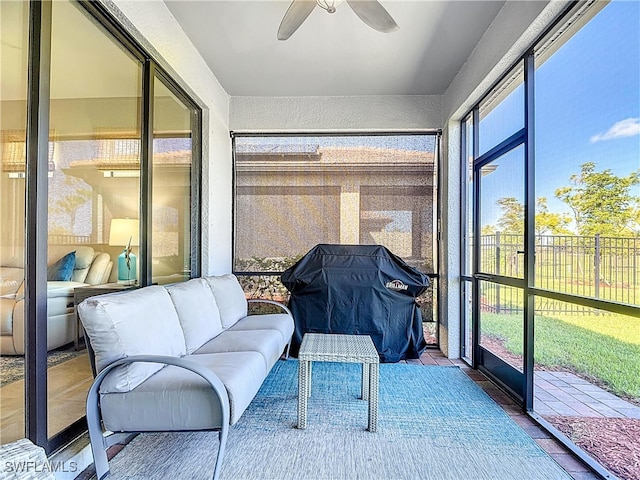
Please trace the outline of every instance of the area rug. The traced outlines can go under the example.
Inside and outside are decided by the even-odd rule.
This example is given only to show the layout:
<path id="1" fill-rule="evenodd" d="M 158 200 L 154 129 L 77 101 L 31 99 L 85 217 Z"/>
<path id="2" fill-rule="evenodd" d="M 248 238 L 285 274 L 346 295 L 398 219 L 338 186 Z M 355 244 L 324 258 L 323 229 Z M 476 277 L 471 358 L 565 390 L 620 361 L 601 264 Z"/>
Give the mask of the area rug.
<path id="1" fill-rule="evenodd" d="M 306 431 L 297 429 L 297 360 L 288 360 L 277 363 L 256 397 L 239 421 L 230 431 L 221 476 L 222 480 L 346 480 L 350 479 L 421 480 L 499 479 L 554 480 L 571 478 L 491 399 L 457 367 L 419 366 L 403 364 L 381 364 L 380 369 L 380 389 L 378 433 L 367 432 L 367 402 L 358 399 L 360 372 L 358 364 L 315 363 Z M 208 433 L 159 433 L 139 435 L 110 461 L 111 479 L 211 479 L 217 443 L 217 434 Z"/>
<path id="2" fill-rule="evenodd" d="M 0 356 L 0 388 L 10 383 L 23 379 L 24 375 L 24 356 Z M 48 352 L 47 359 L 48 368 L 76 357 L 83 351 L 67 350 L 62 351 L 54 351 Z"/>

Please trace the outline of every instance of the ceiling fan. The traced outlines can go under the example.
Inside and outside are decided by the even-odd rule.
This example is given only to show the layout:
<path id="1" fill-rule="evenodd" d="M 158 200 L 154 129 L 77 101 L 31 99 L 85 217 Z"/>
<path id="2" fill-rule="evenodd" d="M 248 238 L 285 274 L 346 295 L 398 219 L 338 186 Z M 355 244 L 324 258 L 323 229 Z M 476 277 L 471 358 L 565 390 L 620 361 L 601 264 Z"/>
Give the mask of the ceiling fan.
<path id="1" fill-rule="evenodd" d="M 283 18 L 279 27 L 277 35 L 278 40 L 286 40 L 294 33 L 310 14 L 317 5 L 329 13 L 335 13 L 336 7 L 340 4 L 342 0 L 293 0 Z M 345 0 L 354 12 L 365 24 L 378 31 L 386 33 L 391 32 L 398 29 L 398 25 L 382 5 L 376 0 Z"/>

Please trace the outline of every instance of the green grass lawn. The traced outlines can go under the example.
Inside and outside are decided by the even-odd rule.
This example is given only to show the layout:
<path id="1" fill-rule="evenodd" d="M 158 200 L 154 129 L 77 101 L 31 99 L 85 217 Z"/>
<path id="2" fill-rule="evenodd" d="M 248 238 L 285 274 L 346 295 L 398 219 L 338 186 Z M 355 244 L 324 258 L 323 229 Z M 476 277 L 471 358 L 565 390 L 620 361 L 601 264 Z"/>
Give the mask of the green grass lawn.
<path id="1" fill-rule="evenodd" d="M 535 360 L 538 365 L 549 367 L 563 367 L 589 378 L 596 379 L 604 383 L 614 394 L 640 399 L 640 319 L 621 315 L 568 315 L 546 316 L 536 315 L 535 324 Z M 503 339 L 505 348 L 518 355 L 522 355 L 522 315 L 506 315 L 482 313 L 482 333 Z"/>

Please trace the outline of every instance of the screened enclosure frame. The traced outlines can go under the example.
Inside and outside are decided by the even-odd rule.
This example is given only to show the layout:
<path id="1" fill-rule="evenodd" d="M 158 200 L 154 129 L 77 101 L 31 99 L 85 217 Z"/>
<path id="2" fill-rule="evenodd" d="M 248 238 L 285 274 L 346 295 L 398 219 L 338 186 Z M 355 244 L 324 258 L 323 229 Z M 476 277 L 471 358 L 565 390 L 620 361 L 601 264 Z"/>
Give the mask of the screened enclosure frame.
<path id="1" fill-rule="evenodd" d="M 439 346 L 439 324 L 442 317 L 441 310 L 442 303 L 439 299 L 440 292 L 438 288 L 439 266 L 438 246 L 440 237 L 441 197 L 441 165 L 440 144 L 442 131 L 438 129 L 426 129 L 425 130 L 395 131 L 285 131 L 253 132 L 249 131 L 231 132 L 233 165 L 232 176 L 232 232 L 233 237 L 232 242 L 233 273 L 239 277 L 272 276 L 279 276 L 285 268 L 277 270 L 266 270 L 258 268 L 238 269 L 240 235 L 238 234 L 239 222 L 239 175 L 238 166 L 240 154 L 238 150 L 238 139 L 254 138 L 259 140 L 273 137 L 282 138 L 379 137 L 426 136 L 433 137 L 433 183 L 428 187 L 433 199 L 429 206 L 431 211 L 432 223 L 429 233 L 431 237 L 430 254 L 432 266 L 432 271 L 421 269 L 431 280 L 435 290 L 432 301 L 436 303 L 433 313 L 435 317 L 435 344 L 431 341 L 430 346 Z M 384 174 L 385 164 L 375 165 L 375 172 Z M 321 241 L 315 243 L 357 243 L 359 242 Z M 375 197 L 380 190 L 373 188 L 370 196 Z M 300 252 L 301 256 L 316 244 L 309 244 L 307 250 Z M 362 202 L 359 196 L 358 202 Z M 338 200 L 338 210 L 340 204 Z"/>
<path id="2" fill-rule="evenodd" d="M 461 357 L 474 368 L 481 370 L 515 399 L 524 412 L 549 432 L 603 478 L 610 474 L 534 409 L 535 299 L 545 299 L 632 317 L 640 317 L 640 306 L 559 291 L 537 285 L 535 275 L 536 248 L 535 217 L 536 213 L 535 136 L 536 113 L 534 109 L 536 95 L 535 84 L 537 69 L 536 60 L 549 58 L 555 51 L 565 45 L 563 41 L 554 43 L 563 31 L 572 27 L 582 28 L 598 11 L 585 13 L 593 2 L 586 5 L 575 3 L 570 5 L 559 18 L 536 39 L 523 55 L 519 57 L 462 118 L 460 123 L 461 211 L 460 279 L 462 284 L 460 301 L 461 311 L 461 334 L 471 330 L 471 345 L 467 345 L 467 337 L 461 338 Z M 521 278 L 509 277 L 496 272 L 483 270 L 481 264 L 481 208 L 480 201 L 481 177 L 480 168 L 522 145 L 525 151 L 523 220 L 524 228 L 524 273 Z M 523 358 L 520 391 L 513 388 L 514 372 L 505 372 L 509 366 L 503 359 L 491 360 L 490 369 L 484 368 L 480 342 L 481 330 L 479 284 L 489 282 L 521 290 L 523 314 L 522 334 Z M 480 109 L 497 87 L 519 68 L 524 71 L 524 126 L 500 142 L 492 145 L 488 151 L 480 152 Z M 473 171 L 472 191 L 469 187 L 469 173 Z M 472 298 L 471 309 L 467 310 L 468 298 Z"/>

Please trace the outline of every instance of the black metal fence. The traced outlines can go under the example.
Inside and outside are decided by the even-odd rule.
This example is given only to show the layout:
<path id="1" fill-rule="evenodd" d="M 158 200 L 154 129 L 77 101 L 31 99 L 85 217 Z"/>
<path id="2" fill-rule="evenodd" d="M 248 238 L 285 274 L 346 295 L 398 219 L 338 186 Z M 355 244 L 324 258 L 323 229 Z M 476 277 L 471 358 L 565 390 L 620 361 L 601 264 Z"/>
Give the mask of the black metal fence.
<path id="1" fill-rule="evenodd" d="M 542 289 L 636 305 L 640 304 L 640 238 L 632 237 L 571 236 L 537 235 L 535 245 L 535 287 Z M 482 272 L 519 278 L 524 278 L 524 235 L 498 233 L 481 237 L 480 262 Z M 522 301 L 520 290 L 492 284 L 491 287 L 485 285 L 482 301 L 483 310 L 505 313 L 522 311 Z M 591 308 L 539 297 L 535 303 L 536 313 L 601 313 Z"/>

